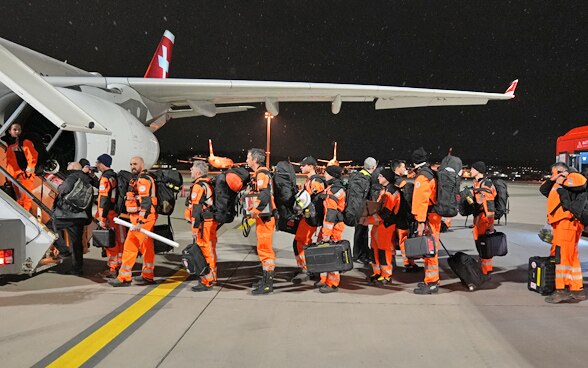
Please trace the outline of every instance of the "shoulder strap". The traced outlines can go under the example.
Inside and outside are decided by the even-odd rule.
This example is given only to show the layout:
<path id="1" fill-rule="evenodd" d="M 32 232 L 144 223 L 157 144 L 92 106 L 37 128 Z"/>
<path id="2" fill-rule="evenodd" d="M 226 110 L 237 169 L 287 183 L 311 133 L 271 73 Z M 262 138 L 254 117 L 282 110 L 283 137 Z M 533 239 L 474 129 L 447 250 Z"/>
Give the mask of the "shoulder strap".
<path id="1" fill-rule="evenodd" d="M 435 174 L 431 168 L 427 166 L 422 168 L 419 174 L 423 175 L 424 176 L 429 180 L 433 180 L 435 178 Z"/>

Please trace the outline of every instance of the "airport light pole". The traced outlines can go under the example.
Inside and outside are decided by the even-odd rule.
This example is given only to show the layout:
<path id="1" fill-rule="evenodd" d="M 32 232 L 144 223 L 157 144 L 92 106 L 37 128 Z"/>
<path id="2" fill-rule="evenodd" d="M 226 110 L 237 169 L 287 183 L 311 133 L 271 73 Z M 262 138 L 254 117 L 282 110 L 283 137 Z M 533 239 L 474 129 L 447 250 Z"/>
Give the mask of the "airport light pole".
<path id="1" fill-rule="evenodd" d="M 270 158 L 270 149 L 271 129 L 271 120 L 275 117 L 268 112 L 265 113 L 265 118 L 267 123 L 267 127 L 266 148 L 266 164 L 269 169 L 271 169 Z"/>

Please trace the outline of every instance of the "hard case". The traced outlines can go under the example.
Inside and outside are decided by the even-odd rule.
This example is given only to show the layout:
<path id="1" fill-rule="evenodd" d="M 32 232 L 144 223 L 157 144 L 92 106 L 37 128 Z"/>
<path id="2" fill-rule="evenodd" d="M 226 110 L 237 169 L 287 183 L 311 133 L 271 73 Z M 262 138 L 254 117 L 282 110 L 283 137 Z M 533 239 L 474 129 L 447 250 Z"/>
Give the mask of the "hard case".
<path id="1" fill-rule="evenodd" d="M 104 248 L 111 248 L 115 246 L 115 233 L 114 229 L 97 229 L 92 231 L 92 243 L 95 247 Z"/>
<path id="2" fill-rule="evenodd" d="M 529 258 L 528 277 L 528 289 L 539 293 L 543 295 L 549 295 L 555 291 L 555 260 L 551 257 L 536 257 L 538 256 Z"/>
<path id="3" fill-rule="evenodd" d="M 503 256 L 507 255 L 508 251 L 507 244 L 507 238 L 505 233 L 499 232 L 495 232 L 488 235 L 479 236 L 478 240 L 475 241 L 478 252 L 481 258 L 485 259 L 489 259 L 498 256 Z"/>
<path id="4" fill-rule="evenodd" d="M 408 258 L 427 258 L 434 257 L 436 253 L 435 238 L 431 235 L 424 235 L 424 236 L 409 238 L 405 240 L 405 256 Z"/>
<path id="5" fill-rule="evenodd" d="M 342 272 L 353 269 L 353 264 L 350 243 L 346 240 L 342 240 L 337 242 L 326 242 L 313 243 L 305 247 L 305 255 L 308 271 L 314 273 L 341 271 Z"/>

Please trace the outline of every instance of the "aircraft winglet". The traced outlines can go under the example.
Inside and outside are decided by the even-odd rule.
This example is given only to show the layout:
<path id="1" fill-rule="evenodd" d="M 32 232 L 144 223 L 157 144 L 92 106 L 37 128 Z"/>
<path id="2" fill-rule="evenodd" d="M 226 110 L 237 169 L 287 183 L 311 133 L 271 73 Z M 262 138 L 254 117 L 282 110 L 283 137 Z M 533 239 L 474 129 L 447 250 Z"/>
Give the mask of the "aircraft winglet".
<path id="1" fill-rule="evenodd" d="M 509 87 L 505 92 L 504 94 L 507 95 L 515 97 L 514 96 L 515 90 L 517 86 L 518 82 L 518 79 L 517 79 L 513 81 Z"/>

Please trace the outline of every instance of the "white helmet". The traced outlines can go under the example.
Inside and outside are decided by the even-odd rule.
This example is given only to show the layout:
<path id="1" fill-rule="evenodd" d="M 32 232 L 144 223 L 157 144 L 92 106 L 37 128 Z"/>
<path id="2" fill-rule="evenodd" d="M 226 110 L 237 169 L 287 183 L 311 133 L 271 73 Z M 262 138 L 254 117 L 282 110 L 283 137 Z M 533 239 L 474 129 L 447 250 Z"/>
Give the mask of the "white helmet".
<path id="1" fill-rule="evenodd" d="M 306 209 L 311 203 L 311 197 L 309 193 L 305 190 L 301 190 L 303 191 L 298 192 L 295 196 L 294 210 L 300 211 Z"/>

